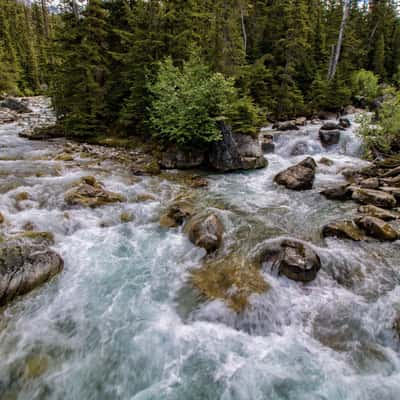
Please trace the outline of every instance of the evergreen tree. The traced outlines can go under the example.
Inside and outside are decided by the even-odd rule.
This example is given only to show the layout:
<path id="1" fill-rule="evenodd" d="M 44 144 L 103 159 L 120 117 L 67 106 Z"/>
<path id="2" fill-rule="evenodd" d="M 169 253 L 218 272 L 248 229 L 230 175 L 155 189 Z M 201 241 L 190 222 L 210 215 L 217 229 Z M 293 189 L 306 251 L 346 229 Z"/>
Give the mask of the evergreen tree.
<path id="1" fill-rule="evenodd" d="M 383 79 L 386 77 L 385 64 L 385 45 L 384 36 L 385 35 L 381 34 L 378 39 L 375 47 L 373 61 L 373 71 L 377 74 Z"/>

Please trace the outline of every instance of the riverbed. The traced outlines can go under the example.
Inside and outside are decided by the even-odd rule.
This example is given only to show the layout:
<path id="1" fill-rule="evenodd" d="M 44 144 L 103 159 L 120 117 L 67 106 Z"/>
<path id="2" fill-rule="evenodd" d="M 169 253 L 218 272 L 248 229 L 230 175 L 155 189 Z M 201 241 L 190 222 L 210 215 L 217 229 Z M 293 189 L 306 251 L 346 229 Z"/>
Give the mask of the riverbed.
<path id="1" fill-rule="evenodd" d="M 158 176 L 134 176 L 127 165 L 109 156 L 111 149 L 98 156 L 79 145 L 60 139 L 49 141 L 30 141 L 17 136 L 30 121 L 0 124 L 0 210 L 6 221 L 2 228 L 5 233 L 24 230 L 28 224 L 36 230 L 52 232 L 55 236 L 54 248 L 64 259 L 64 271 L 45 285 L 0 310 L 0 399 L 24 399 L 238 400 L 342 400 L 398 400 L 400 396 L 400 344 L 393 325 L 400 312 L 400 243 L 362 242 L 321 238 L 322 225 L 337 219 L 357 214 L 357 204 L 336 202 L 321 197 L 320 190 L 345 181 L 341 173 L 344 168 L 368 165 L 361 158 L 361 141 L 356 134 L 357 123 L 351 115 L 352 127 L 343 133 L 339 144 L 326 149 L 318 141 L 319 124 L 308 124 L 298 131 L 282 132 L 276 139 L 275 154 L 266 154 L 269 166 L 261 170 L 224 174 L 200 173 L 210 182 L 207 188 L 191 188 L 184 178 L 193 172 L 168 171 Z M 205 251 L 194 246 L 180 228 L 167 229 L 160 226 L 159 217 L 177 196 L 189 199 L 197 210 L 208 210 L 219 216 L 225 227 L 223 245 L 216 256 L 250 259 L 261 243 L 283 237 L 293 237 L 309 242 L 321 257 L 322 268 L 315 280 L 307 284 L 291 281 L 267 269 L 261 270 L 269 290 L 251 296 L 250 307 L 238 314 L 220 299 L 207 300 L 189 283 L 191 271 L 202 266 Z M 94 209 L 66 206 L 63 195 L 75 181 L 86 175 L 95 176 L 107 189 L 124 195 L 127 201 Z M 309 154 L 318 162 L 315 186 L 311 191 L 294 192 L 278 186 L 272 180 L 277 173 L 304 159 Z M 53 118 L 47 99 L 38 98 L 31 105 L 38 118 Z M 304 155 L 292 156 L 292 150 L 300 141 Z M 122 223 L 120 216 L 124 213 L 134 216 L 132 221 Z M 22 192 L 28 193 L 28 199 L 17 202 L 15 197 Z M 334 163 L 319 163 L 323 156 Z M 71 158 L 60 157 L 68 149 Z"/>

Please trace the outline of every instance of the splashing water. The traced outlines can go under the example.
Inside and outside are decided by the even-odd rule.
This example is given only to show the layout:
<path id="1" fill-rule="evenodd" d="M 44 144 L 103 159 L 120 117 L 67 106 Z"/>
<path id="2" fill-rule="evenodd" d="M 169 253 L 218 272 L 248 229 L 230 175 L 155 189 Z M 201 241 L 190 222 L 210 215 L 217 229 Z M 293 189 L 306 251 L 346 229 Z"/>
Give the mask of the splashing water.
<path id="1" fill-rule="evenodd" d="M 354 242 L 321 239 L 320 233 L 323 223 L 355 213 L 356 204 L 328 201 L 319 194 L 320 189 L 342 181 L 341 168 L 365 164 L 359 157 L 360 143 L 352 128 L 343 133 L 340 144 L 326 151 L 318 142 L 318 125 L 309 125 L 296 132 L 279 135 L 275 154 L 267 156 L 270 167 L 258 171 L 209 176 L 209 189 L 190 189 L 178 180 L 146 176 L 136 183 L 125 166 L 105 160 L 56 161 L 54 155 L 64 147 L 64 141 L 30 142 L 16 136 L 23 127 L 14 123 L 0 126 L 0 210 L 9 222 L 4 230 L 19 230 L 29 221 L 38 230 L 54 232 L 56 239 L 55 249 L 65 258 L 64 272 L 39 289 L 4 308 L 0 315 L 0 394 L 2 399 L 98 399 L 173 400 L 234 399 L 305 400 L 316 399 L 387 400 L 400 398 L 400 346 L 393 329 L 393 322 L 400 309 L 400 243 Z M 180 229 L 162 229 L 158 223 L 159 215 L 171 199 L 181 193 L 193 196 L 199 209 L 211 209 L 222 218 L 226 231 L 222 255 L 234 252 L 250 257 L 259 244 L 285 235 L 313 242 L 321 258 L 323 267 L 315 281 L 305 285 L 262 271 L 270 290 L 251 297 L 251 308 L 238 315 L 220 301 L 204 301 L 187 282 L 189 271 L 201 265 L 204 251 L 193 246 Z M 95 175 L 108 189 L 124 194 L 129 202 L 93 209 L 79 208 L 65 209 L 63 193 L 82 175 Z M 272 183 L 275 174 L 306 157 L 290 155 L 294 146 L 301 142 L 303 150 L 317 159 L 328 156 L 333 162 L 332 167 L 319 164 L 314 190 L 305 192 L 291 192 Z M 136 220 L 122 225 L 118 218 L 121 212 L 133 212 Z M 34 110 L 51 117 L 48 107 L 41 98 Z M 29 192 L 29 200 L 17 205 L 14 197 L 21 191 Z M 155 197 L 146 203 L 131 200 L 143 192 Z"/>

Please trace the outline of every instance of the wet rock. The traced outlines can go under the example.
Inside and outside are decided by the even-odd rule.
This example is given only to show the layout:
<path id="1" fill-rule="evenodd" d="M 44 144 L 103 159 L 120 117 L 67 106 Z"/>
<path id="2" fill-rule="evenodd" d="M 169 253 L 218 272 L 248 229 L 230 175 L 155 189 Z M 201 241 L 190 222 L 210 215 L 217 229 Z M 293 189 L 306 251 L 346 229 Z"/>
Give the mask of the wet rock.
<path id="1" fill-rule="evenodd" d="M 345 239 L 350 239 L 356 241 L 360 241 L 366 239 L 365 235 L 361 229 L 356 225 L 354 221 L 350 220 L 345 220 L 339 221 L 332 222 L 328 224 L 323 227 L 322 232 L 323 237 L 335 237 Z"/>
<path id="2" fill-rule="evenodd" d="M 363 216 L 365 217 L 356 218 L 355 221 L 358 226 L 362 229 L 370 236 L 377 239 L 384 241 L 394 241 L 398 239 L 399 235 L 397 231 L 384 221 L 378 218 L 370 216 Z"/>
<path id="3" fill-rule="evenodd" d="M 34 231 L 35 229 L 35 225 L 30 221 L 29 221 L 25 223 L 22 228 L 26 231 Z"/>
<path id="4" fill-rule="evenodd" d="M 67 162 L 75 160 L 72 154 L 68 153 L 64 152 L 66 153 L 62 153 L 56 156 L 55 160 L 59 161 L 63 161 Z"/>
<path id="5" fill-rule="evenodd" d="M 1 110 L 0 108 L 0 124 L 10 123 L 15 122 L 17 118 L 16 116 L 13 112 L 6 110 Z"/>
<path id="6" fill-rule="evenodd" d="M 104 189 L 102 184 L 96 181 L 89 183 L 87 183 L 84 176 L 78 183 L 77 186 L 72 188 L 65 193 L 64 199 L 67 204 L 71 206 L 77 206 L 92 207 L 92 208 L 114 203 L 118 202 L 122 202 L 126 200 L 124 196 Z"/>
<path id="7" fill-rule="evenodd" d="M 318 162 L 320 164 L 325 165 L 329 167 L 333 165 L 334 165 L 334 161 L 326 157 L 322 157 Z"/>
<path id="8" fill-rule="evenodd" d="M 0 107 L 6 108 L 16 112 L 19 113 L 31 113 L 32 111 L 24 104 L 20 101 L 14 98 L 9 97 L 4 100 L 0 102 Z"/>
<path id="9" fill-rule="evenodd" d="M 298 164 L 288 168 L 277 175 L 274 180 L 277 184 L 282 185 L 292 190 L 307 190 L 312 189 L 313 184 L 315 177 L 316 168 L 316 164 L 313 158 L 309 157 L 304 160 Z"/>
<path id="10" fill-rule="evenodd" d="M 179 201 L 171 205 L 165 214 L 160 217 L 160 224 L 162 227 L 169 228 L 177 227 L 183 224 L 186 220 L 192 216 L 194 212 L 192 206 L 189 202 L 185 201 Z"/>
<path id="11" fill-rule="evenodd" d="M 15 197 L 15 199 L 17 202 L 24 201 L 28 200 L 30 196 L 29 197 L 29 193 L 24 191 L 25 192 L 19 192 Z"/>
<path id="12" fill-rule="evenodd" d="M 11 301 L 18 296 L 23 295 L 27 293 L 49 280 L 63 269 L 63 261 L 59 255 L 42 244 L 28 243 L 21 243 L 21 241 L 11 239 L 0 243 L 0 305 L 4 305 Z"/>
<path id="13" fill-rule="evenodd" d="M 135 197 L 135 201 L 138 202 L 143 202 L 154 201 L 156 200 L 155 196 L 145 193 L 141 193 L 143 194 L 139 194 Z"/>
<path id="14" fill-rule="evenodd" d="M 195 287 L 205 296 L 210 300 L 220 299 L 226 303 L 226 305 L 238 313 L 242 312 L 249 307 L 250 296 L 254 294 L 259 294 L 267 291 L 270 287 L 264 279 L 258 266 L 251 262 L 236 254 L 232 254 L 222 259 L 208 261 L 203 267 L 196 269 L 192 272 L 191 280 Z"/>
<path id="15" fill-rule="evenodd" d="M 222 243 L 222 239 L 224 231 L 224 227 L 222 223 L 218 217 L 214 214 L 211 214 L 207 216 L 196 216 L 190 219 L 186 225 L 185 230 L 187 233 L 190 241 L 197 246 L 204 248 L 208 252 L 206 253 L 211 253 L 215 251 L 220 247 Z"/>
<path id="16" fill-rule="evenodd" d="M 325 131 L 329 131 L 340 130 L 341 128 L 341 127 L 338 123 L 331 121 L 327 121 L 329 122 L 325 122 L 321 128 L 321 130 Z"/>
<path id="17" fill-rule="evenodd" d="M 262 151 L 265 153 L 273 153 L 275 150 L 275 143 L 273 142 L 274 138 L 273 135 L 265 134 L 262 137 Z"/>
<path id="18" fill-rule="evenodd" d="M 31 128 L 26 129 L 18 134 L 19 136 L 31 140 L 46 140 L 64 137 L 65 135 L 64 129 L 58 125 L 51 125 L 51 126 Z"/>
<path id="19" fill-rule="evenodd" d="M 205 159 L 205 154 L 204 150 L 186 149 L 180 149 L 176 146 L 170 146 L 166 151 L 162 153 L 161 157 L 160 162 L 161 167 L 167 169 L 188 169 L 200 167 L 204 163 Z"/>
<path id="20" fill-rule="evenodd" d="M 339 119 L 339 124 L 340 128 L 346 129 L 350 127 L 351 127 L 351 121 L 347 118 L 343 118 L 343 117 Z"/>
<path id="21" fill-rule="evenodd" d="M 380 185 L 380 183 L 379 178 L 375 177 L 373 177 L 371 178 L 365 179 L 360 181 L 359 185 L 363 188 L 372 189 L 378 189 Z"/>
<path id="22" fill-rule="evenodd" d="M 385 178 L 396 177 L 400 175 L 400 166 L 390 169 L 381 175 L 382 178 Z"/>
<path id="23" fill-rule="evenodd" d="M 378 218 L 382 220 L 387 221 L 394 220 L 400 218 L 400 214 L 383 209 L 372 205 L 368 205 L 364 206 L 360 206 L 358 209 L 359 213 L 366 214 L 370 216 Z"/>
<path id="24" fill-rule="evenodd" d="M 399 176 L 386 178 L 382 178 L 381 181 L 384 184 L 391 187 L 400 187 L 400 174 Z"/>
<path id="25" fill-rule="evenodd" d="M 282 131 L 299 130 L 299 128 L 297 125 L 295 120 L 291 120 L 289 121 L 277 122 L 274 124 L 273 124 L 272 128 L 277 130 Z"/>
<path id="26" fill-rule="evenodd" d="M 191 180 L 190 187 L 195 188 L 201 188 L 208 187 L 208 182 L 206 178 L 199 176 L 193 176 Z"/>
<path id="27" fill-rule="evenodd" d="M 321 262 L 319 257 L 315 251 L 309 246 L 295 239 L 284 239 L 281 241 L 272 243 L 262 250 L 260 257 L 261 262 L 270 265 L 272 269 L 277 269 L 279 273 L 284 275 L 291 280 L 303 282 L 309 282 L 315 279 L 321 267 Z"/>
<path id="28" fill-rule="evenodd" d="M 296 118 L 295 123 L 298 126 L 305 126 L 307 121 L 307 118 L 305 117 L 298 117 L 300 118 Z"/>
<path id="29" fill-rule="evenodd" d="M 341 131 L 339 130 L 327 130 L 321 129 L 319 132 L 319 137 L 321 142 L 323 146 L 329 146 L 338 144 L 340 140 L 341 135 Z"/>
<path id="30" fill-rule="evenodd" d="M 208 154 L 208 163 L 211 168 L 223 172 L 263 168 L 268 164 L 264 157 L 259 138 L 241 134 L 233 134 L 230 128 L 223 123 L 221 123 L 222 140 L 211 144 Z"/>
<path id="31" fill-rule="evenodd" d="M 400 199 L 400 187 L 396 187 L 384 186 L 379 188 L 381 189 L 380 190 L 390 194 L 394 196 L 398 202 Z"/>
<path id="32" fill-rule="evenodd" d="M 380 190 L 358 188 L 353 191 L 352 195 L 352 199 L 363 204 L 369 204 L 378 207 L 390 209 L 395 207 L 397 202 L 394 196 L 389 193 L 386 193 Z"/>
<path id="33" fill-rule="evenodd" d="M 5 220 L 5 219 L 4 215 L 0 212 L 0 224 L 3 224 Z"/>
<path id="34" fill-rule="evenodd" d="M 135 220 L 135 215 L 133 213 L 127 212 L 122 212 L 120 215 L 120 219 L 121 223 L 127 223 L 131 222 Z"/>
<path id="35" fill-rule="evenodd" d="M 341 185 L 331 188 L 326 189 L 322 191 L 321 192 L 322 195 L 331 200 L 340 200 L 342 201 L 351 199 L 352 195 L 352 186 L 347 184 L 343 185 Z"/>

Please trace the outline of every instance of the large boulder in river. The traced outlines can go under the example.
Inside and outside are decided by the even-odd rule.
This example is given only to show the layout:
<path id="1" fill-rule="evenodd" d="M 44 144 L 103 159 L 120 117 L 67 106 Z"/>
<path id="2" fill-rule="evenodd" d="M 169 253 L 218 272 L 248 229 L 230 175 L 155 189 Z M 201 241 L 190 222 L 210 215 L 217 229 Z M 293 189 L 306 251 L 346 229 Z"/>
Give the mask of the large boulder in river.
<path id="1" fill-rule="evenodd" d="M 12 239 L 0 243 L 0 305 L 5 305 L 16 297 L 27 293 L 49 280 L 63 269 L 63 261 L 57 253 L 47 247 L 45 243 L 30 242 L 26 242 L 19 239 L 10 238 Z"/>
<path id="2" fill-rule="evenodd" d="M 122 202 L 126 200 L 124 196 L 104 189 L 102 184 L 93 177 L 87 176 L 89 177 L 84 177 L 78 182 L 77 186 L 72 188 L 65 193 L 64 198 L 65 202 L 69 205 L 74 206 L 97 207 L 118 202 Z"/>
<path id="3" fill-rule="evenodd" d="M 323 237 L 334 237 L 344 239 L 348 239 L 356 241 L 360 241 L 366 238 L 362 230 L 351 220 L 344 220 L 342 221 L 338 221 L 332 222 L 328 224 L 323 227 L 322 232 Z"/>
<path id="4" fill-rule="evenodd" d="M 177 227 L 181 225 L 189 218 L 193 215 L 193 207 L 188 201 L 182 200 L 173 203 L 164 214 L 162 214 L 159 221 L 161 226 L 166 228 L 170 228 Z"/>
<path id="5" fill-rule="evenodd" d="M 338 144 L 340 140 L 341 132 L 339 129 L 334 130 L 330 130 L 320 129 L 319 133 L 319 137 L 321 142 L 323 146 L 329 146 Z"/>
<path id="6" fill-rule="evenodd" d="M 390 225 L 384 221 L 378 218 L 370 216 L 360 217 L 355 219 L 356 224 L 362 229 L 370 236 L 379 240 L 386 241 L 396 241 L 399 237 L 399 233 Z"/>
<path id="7" fill-rule="evenodd" d="M 266 166 L 267 162 L 264 157 L 259 136 L 255 137 L 248 135 L 232 133 L 231 129 L 222 122 L 220 126 L 222 134 L 222 140 L 211 144 L 208 154 L 208 163 L 211 168 L 222 172 L 262 168 Z"/>
<path id="8" fill-rule="evenodd" d="M 313 184 L 315 177 L 316 167 L 316 163 L 313 158 L 309 157 L 299 163 L 289 168 L 275 176 L 274 180 L 277 184 L 282 185 L 292 190 L 307 190 L 312 189 Z"/>
<path id="9" fill-rule="evenodd" d="M 206 253 L 211 253 L 215 251 L 220 247 L 222 243 L 222 239 L 224 231 L 224 227 L 220 219 L 215 215 L 215 214 L 211 214 L 206 216 L 196 216 L 190 219 L 186 225 L 185 230 L 187 233 L 190 241 L 197 246 L 204 248 L 208 252 Z"/>
<path id="10" fill-rule="evenodd" d="M 8 97 L 0 103 L 0 107 L 6 108 L 16 112 L 19 113 L 31 113 L 32 111 L 24 104 L 19 100 L 15 99 L 11 97 Z"/>
<path id="11" fill-rule="evenodd" d="M 397 202 L 395 197 L 391 194 L 380 190 L 367 189 L 363 188 L 358 188 L 353 191 L 352 195 L 352 199 L 363 204 L 369 204 L 378 207 L 390 209 L 395 207 Z"/>
<path id="12" fill-rule="evenodd" d="M 315 279 L 321 267 L 321 262 L 317 253 L 308 245 L 298 240 L 292 239 L 284 239 L 278 242 L 273 242 L 268 246 L 262 250 L 260 259 L 261 263 L 269 265 L 273 269 L 277 269 L 279 274 L 282 274 L 294 281 L 309 282 Z"/>
<path id="13" fill-rule="evenodd" d="M 170 146 L 166 151 L 162 153 L 161 157 L 159 162 L 162 167 L 166 169 L 188 169 L 200 167 L 204 163 L 205 159 L 205 154 L 204 150 L 188 149 L 180 149 L 176 146 Z"/>

